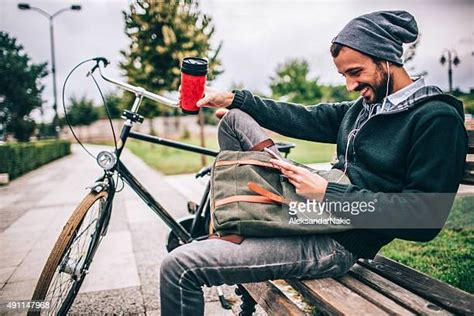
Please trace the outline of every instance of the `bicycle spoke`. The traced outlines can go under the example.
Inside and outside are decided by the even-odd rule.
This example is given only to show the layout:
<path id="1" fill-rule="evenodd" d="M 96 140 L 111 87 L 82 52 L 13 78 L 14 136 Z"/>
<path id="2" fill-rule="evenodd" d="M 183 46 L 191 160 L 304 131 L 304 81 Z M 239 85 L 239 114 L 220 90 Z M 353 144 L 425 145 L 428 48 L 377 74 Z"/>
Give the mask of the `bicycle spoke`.
<path id="1" fill-rule="evenodd" d="M 76 243 L 77 240 L 84 234 L 85 230 L 84 230 L 76 237 L 71 245 L 75 243 Z M 94 224 L 92 223 L 88 225 L 85 229 L 88 229 L 90 225 Z M 96 221 L 97 221 L 97 219 L 93 220 Z"/>
<path id="2" fill-rule="evenodd" d="M 62 292 L 64 291 L 63 289 L 63 285 L 66 283 L 71 282 L 71 279 L 69 278 L 64 279 L 66 280 L 61 280 L 60 282 L 56 282 L 58 283 L 55 288 L 53 293 L 51 294 L 55 294 L 57 289 L 58 291 L 59 289 L 59 295 L 52 295 L 51 298 L 60 297 L 62 297 Z M 61 276 L 64 276 L 63 273 Z M 57 279 L 61 279 L 61 277 L 60 278 Z"/>
<path id="3" fill-rule="evenodd" d="M 59 283 L 58 287 L 59 289 L 59 293 L 62 294 L 62 292 L 63 284 L 64 284 L 71 281 L 71 279 L 69 278 L 67 278 L 61 282 L 57 282 Z"/>
<path id="4" fill-rule="evenodd" d="M 59 273 L 56 278 L 54 287 L 50 296 L 49 297 L 48 301 L 52 302 L 53 304 L 50 309 L 50 312 L 55 311 L 61 307 L 57 305 L 64 303 L 63 302 L 65 297 L 70 290 L 74 283 L 70 275 L 63 273 Z"/>
<path id="5" fill-rule="evenodd" d="M 76 243 L 83 234 L 88 230 L 91 225 L 97 221 L 97 218 L 96 218 L 91 222 L 83 229 L 79 235 L 75 237 L 72 244 L 71 245 L 71 246 Z"/>
<path id="6" fill-rule="evenodd" d="M 89 234 L 89 229 L 92 224 L 93 223 L 97 221 L 95 214 L 95 207 L 90 217 L 90 220 L 89 225 L 83 230 L 87 232 L 86 236 L 90 235 Z M 80 250 L 83 250 L 85 245 L 86 239 L 89 239 L 87 238 L 88 237 L 84 238 L 83 244 Z M 92 236 L 89 236 L 89 238 L 92 238 Z M 82 254 L 82 251 L 81 252 Z"/>
<path id="7" fill-rule="evenodd" d="M 60 282 L 60 281 L 62 277 L 62 273 L 59 273 L 56 278 L 55 277 L 54 283 L 52 287 L 53 288 L 52 292 L 50 296 L 51 299 L 57 296 L 55 296 L 57 290 L 61 288 L 60 287 L 63 282 Z"/>
<path id="8" fill-rule="evenodd" d="M 93 223 L 96 223 L 98 218 L 97 218 L 99 214 L 99 210 L 102 205 L 100 204 L 103 204 L 99 202 L 99 207 L 97 207 L 97 211 L 95 207 L 94 208 L 91 213 L 89 225 L 84 229 L 87 233 L 87 236 L 89 233 L 89 229 Z M 84 239 L 83 246 L 83 247 L 79 250 L 84 250 L 85 240 L 87 239 Z M 90 239 L 92 239 L 92 236 L 89 236 Z M 97 217 L 96 215 L 97 212 Z M 84 251 L 80 251 L 82 252 Z"/>
<path id="9" fill-rule="evenodd" d="M 57 295 L 52 295 L 49 300 L 50 302 L 53 301 L 54 303 L 54 305 L 50 309 L 55 311 L 58 306 L 58 304 L 62 302 L 60 299 L 61 298 L 64 291 L 62 290 L 63 286 L 63 284 L 70 281 L 71 280 L 66 279 L 65 281 L 59 282 L 59 283 L 55 288 L 53 294 L 56 293 L 57 290 L 59 290 L 59 294 Z M 60 279 L 60 277 L 57 278 Z"/>

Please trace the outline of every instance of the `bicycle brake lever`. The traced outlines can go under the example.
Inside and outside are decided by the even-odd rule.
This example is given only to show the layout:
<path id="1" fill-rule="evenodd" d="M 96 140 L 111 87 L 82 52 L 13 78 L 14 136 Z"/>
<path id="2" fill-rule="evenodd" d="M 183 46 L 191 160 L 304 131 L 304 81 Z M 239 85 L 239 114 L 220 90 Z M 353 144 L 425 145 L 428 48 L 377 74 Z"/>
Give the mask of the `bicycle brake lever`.
<path id="1" fill-rule="evenodd" d="M 98 63 L 95 65 L 98 65 L 100 61 L 101 62 L 104 64 L 104 68 L 108 66 L 110 63 L 106 58 L 102 57 L 97 57 L 92 59 L 94 60 Z"/>
<path id="2" fill-rule="evenodd" d="M 198 172 L 195 176 L 195 178 L 199 178 L 202 177 L 207 174 L 211 172 L 212 166 L 208 166 L 210 167 L 204 167 L 200 170 Z"/>
<path id="3" fill-rule="evenodd" d="M 99 68 L 100 61 L 101 62 L 102 62 L 104 66 L 104 68 L 107 67 L 110 63 L 106 58 L 102 57 L 97 57 L 92 59 L 95 61 L 96 61 L 96 65 L 85 75 L 88 77 L 94 73 L 97 68 Z"/>

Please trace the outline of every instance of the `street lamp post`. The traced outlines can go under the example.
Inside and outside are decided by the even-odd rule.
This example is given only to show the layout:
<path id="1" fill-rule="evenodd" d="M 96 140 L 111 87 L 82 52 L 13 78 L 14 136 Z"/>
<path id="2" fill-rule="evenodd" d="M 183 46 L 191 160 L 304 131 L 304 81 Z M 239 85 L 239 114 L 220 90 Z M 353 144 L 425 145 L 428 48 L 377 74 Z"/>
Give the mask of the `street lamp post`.
<path id="1" fill-rule="evenodd" d="M 50 34 L 51 56 L 51 68 L 53 80 L 53 91 L 54 101 L 53 108 L 55 113 L 54 116 L 53 123 L 55 130 L 55 136 L 58 137 L 60 128 L 59 125 L 59 119 L 57 105 L 58 104 L 57 99 L 56 69 L 55 60 L 54 32 L 54 28 L 53 19 L 61 13 L 70 10 L 77 11 L 81 10 L 81 5 L 71 5 L 70 7 L 64 8 L 58 11 L 53 14 L 49 14 L 49 13 L 39 8 L 31 6 L 26 3 L 20 3 L 17 7 L 21 10 L 31 10 L 35 11 L 48 18 L 49 22 Z"/>
<path id="2" fill-rule="evenodd" d="M 443 66 L 448 60 L 448 73 L 449 87 L 449 91 L 451 94 L 453 90 L 452 85 L 452 65 L 456 66 L 460 64 L 460 60 L 454 50 L 451 50 L 445 49 L 442 54 L 441 59 L 440 57 L 440 62 Z"/>

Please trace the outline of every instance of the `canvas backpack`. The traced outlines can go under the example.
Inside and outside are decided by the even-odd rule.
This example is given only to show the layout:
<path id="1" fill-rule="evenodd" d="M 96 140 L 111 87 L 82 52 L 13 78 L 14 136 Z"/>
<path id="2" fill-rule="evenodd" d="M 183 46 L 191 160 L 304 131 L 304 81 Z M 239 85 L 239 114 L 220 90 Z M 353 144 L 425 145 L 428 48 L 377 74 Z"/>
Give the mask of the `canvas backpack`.
<path id="1" fill-rule="evenodd" d="M 220 151 L 214 163 L 211 175 L 211 228 L 220 236 L 230 235 L 251 236 L 279 236 L 337 232 L 351 229 L 351 225 L 342 225 L 328 221 L 330 214 L 326 212 L 316 213 L 295 212 L 292 206 L 299 205 L 296 203 L 305 203 L 306 199 L 296 194 L 294 187 L 275 165 L 270 162 L 273 156 L 263 151 Z M 320 171 L 310 169 L 331 182 L 350 183 L 349 179 L 341 170 L 335 169 Z M 290 160 L 285 161 L 308 168 Z"/>

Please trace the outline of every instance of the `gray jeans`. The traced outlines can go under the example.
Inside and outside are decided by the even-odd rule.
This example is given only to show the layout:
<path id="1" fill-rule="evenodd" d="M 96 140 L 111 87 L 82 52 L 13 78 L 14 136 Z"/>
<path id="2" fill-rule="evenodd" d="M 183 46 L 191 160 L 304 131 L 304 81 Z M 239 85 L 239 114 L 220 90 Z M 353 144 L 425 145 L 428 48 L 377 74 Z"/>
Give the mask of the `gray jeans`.
<path id="1" fill-rule="evenodd" d="M 356 261 L 357 257 L 348 251 L 335 240 L 326 235 L 307 235 L 264 238 L 260 237 L 248 237 L 240 244 L 236 244 L 226 241 L 215 239 L 190 243 L 175 249 L 165 257 L 161 265 L 160 280 L 161 315 L 204 315 L 204 303 L 202 285 L 210 286 L 256 282 L 268 280 L 297 278 L 301 279 L 333 277 L 344 275 Z M 232 109 L 221 119 L 218 129 L 218 137 L 219 145 L 222 150 L 248 150 L 256 144 L 268 138 L 265 132 L 251 116 L 237 109 Z M 270 148 L 276 152 L 277 148 Z"/>

